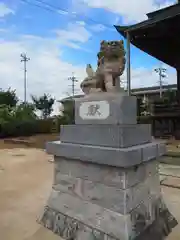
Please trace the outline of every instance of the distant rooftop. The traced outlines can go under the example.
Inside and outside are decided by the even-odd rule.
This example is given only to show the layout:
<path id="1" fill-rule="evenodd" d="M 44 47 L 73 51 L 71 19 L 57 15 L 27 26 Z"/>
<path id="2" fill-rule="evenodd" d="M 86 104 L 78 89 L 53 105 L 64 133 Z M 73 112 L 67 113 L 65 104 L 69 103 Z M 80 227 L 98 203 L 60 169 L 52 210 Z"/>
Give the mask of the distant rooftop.
<path id="1" fill-rule="evenodd" d="M 131 91 L 133 95 L 139 95 L 143 94 L 158 93 L 160 91 L 160 87 L 158 86 L 150 86 L 152 87 L 136 88 L 132 89 Z M 71 101 L 72 99 L 76 99 L 84 96 L 84 94 L 79 94 L 77 95 L 73 96 L 75 97 L 69 96 L 71 97 L 64 98 L 58 101 L 58 102 L 63 103 L 67 101 Z M 163 85 L 162 88 L 164 91 L 171 90 L 176 90 L 177 88 L 177 84 L 170 84 L 166 85 Z"/>

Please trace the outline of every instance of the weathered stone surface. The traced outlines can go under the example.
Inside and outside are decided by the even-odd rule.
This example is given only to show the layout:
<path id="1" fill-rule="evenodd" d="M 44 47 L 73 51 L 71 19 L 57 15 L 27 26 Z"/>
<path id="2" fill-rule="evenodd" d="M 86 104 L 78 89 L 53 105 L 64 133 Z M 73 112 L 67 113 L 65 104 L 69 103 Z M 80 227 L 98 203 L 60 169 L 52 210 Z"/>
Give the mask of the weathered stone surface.
<path id="1" fill-rule="evenodd" d="M 142 161 L 148 161 L 154 159 L 158 157 L 158 145 L 161 143 L 155 144 L 153 143 L 155 142 L 151 142 L 142 149 Z"/>
<path id="2" fill-rule="evenodd" d="M 126 148 L 121 148 L 103 147 L 97 146 L 66 143 L 62 143 L 59 141 L 51 142 L 47 143 L 47 152 L 56 156 L 69 158 L 93 163 L 109 165 L 110 166 L 125 167 L 125 168 L 134 166 L 139 164 L 143 162 L 143 161 L 155 159 L 157 156 L 157 150 L 159 142 L 154 140 L 154 142 Z"/>
<path id="3" fill-rule="evenodd" d="M 40 222 L 43 226 L 49 229 L 64 239 L 81 240 L 86 240 L 84 239 L 90 240 L 94 239 L 99 240 L 116 240 L 118 239 L 108 235 L 104 232 L 100 231 L 95 228 L 88 226 L 83 223 L 71 218 L 70 217 L 52 209 L 46 207 L 42 218 Z M 159 240 L 163 240 L 171 231 L 177 224 L 177 222 L 165 206 L 162 208 L 156 204 L 156 215 L 155 220 L 152 224 L 139 234 L 137 234 L 136 240 L 153 240 L 151 239 Z M 138 232 L 138 228 L 141 229 L 143 225 L 143 221 L 135 226 L 134 230 Z M 123 238 L 119 240 L 124 240 Z M 135 238 L 130 238 L 133 239 Z"/>
<path id="4" fill-rule="evenodd" d="M 136 121 L 137 107 L 137 102 L 136 97 L 132 96 L 128 96 L 122 93 L 114 94 L 105 93 L 101 94 L 97 93 L 98 94 L 93 94 L 86 97 L 80 98 L 75 100 L 75 123 L 78 124 L 136 124 L 137 120 Z M 89 110 L 93 108 L 96 110 L 94 113 L 89 112 Z"/>
<path id="5" fill-rule="evenodd" d="M 109 210 L 95 204 L 89 203 L 91 202 L 84 201 L 78 197 L 72 196 L 66 193 L 62 193 L 58 191 L 52 191 L 51 195 L 48 201 L 48 207 L 55 210 L 55 211 L 60 212 L 89 226 L 92 228 L 95 228 L 109 235 L 114 236 L 121 239 L 121 237 L 125 238 L 126 240 L 126 235 L 127 235 L 125 230 L 130 223 L 130 217 L 127 217 Z"/>
<path id="6" fill-rule="evenodd" d="M 64 239 L 81 240 L 109 240 L 116 240 L 115 238 L 108 235 L 94 228 L 88 226 L 70 217 L 52 209 L 48 207 L 46 207 L 44 213 L 44 214 L 40 222 L 43 226 L 47 228 Z"/>
<path id="7" fill-rule="evenodd" d="M 75 161 L 71 159 L 67 159 L 60 157 L 54 157 L 55 161 L 54 184 L 57 184 L 59 176 L 57 175 L 67 175 L 71 176 L 75 178 L 79 178 L 95 182 L 104 184 L 108 186 L 111 186 L 122 189 L 126 189 L 146 180 L 150 176 L 154 175 L 158 173 L 158 161 L 156 160 L 150 161 L 127 169 L 114 167 L 103 165 L 87 163 L 80 161 Z"/>
<path id="8" fill-rule="evenodd" d="M 159 141 L 156 147 L 154 144 L 154 141 L 145 148 L 143 148 L 143 161 L 148 161 L 154 158 L 157 158 L 162 156 L 166 154 L 167 151 L 165 142 L 163 141 Z"/>
<path id="9" fill-rule="evenodd" d="M 114 239 L 125 240 L 134 239 L 138 240 L 138 236 L 139 236 L 155 221 L 157 221 L 160 216 L 161 212 L 167 211 L 166 206 L 161 203 L 161 199 L 147 199 L 142 203 L 128 215 L 122 215 L 117 213 L 88 202 L 82 201 L 81 199 L 70 196 L 70 195 L 58 192 L 52 192 L 51 196 L 49 200 L 49 204 L 45 211 L 43 216 L 41 220 L 41 224 L 50 229 L 55 233 L 63 237 L 64 239 L 81 240 L 80 236 L 88 237 L 86 239 L 91 239 L 91 237 L 94 237 L 93 233 L 96 233 L 96 239 L 109 239 Z M 170 221 L 174 220 L 171 216 Z M 82 236 L 80 233 L 82 230 Z M 175 221 L 173 224 L 176 225 Z"/>
<path id="10" fill-rule="evenodd" d="M 155 221 L 150 225 L 135 238 L 135 240 L 153 240 L 151 239 L 158 240 L 164 240 L 171 232 L 173 228 L 177 226 L 178 222 L 177 221 L 169 211 L 165 205 L 164 203 L 163 205 L 162 198 L 159 202 L 159 204 L 155 204 L 157 205 L 153 206 L 154 212 L 155 217 L 156 215 Z"/>
<path id="11" fill-rule="evenodd" d="M 160 195 L 160 188 L 159 175 L 157 174 L 150 177 L 144 182 L 138 184 L 133 187 L 124 190 L 114 187 L 110 187 L 103 184 L 90 181 L 79 178 L 75 178 L 71 176 L 59 174 L 56 179 L 53 188 L 57 191 L 67 193 L 71 195 L 76 196 L 86 201 L 88 201 L 122 214 L 127 214 L 135 208 L 145 199 Z"/>
<path id="12" fill-rule="evenodd" d="M 132 146 L 151 142 L 152 137 L 151 136 L 151 126 L 147 124 L 122 125 L 108 125 L 104 124 L 102 125 L 98 125 L 92 124 L 94 125 L 71 125 L 61 126 L 61 130 L 60 139 L 61 142 L 72 143 L 92 145 L 112 147 L 128 147 Z"/>

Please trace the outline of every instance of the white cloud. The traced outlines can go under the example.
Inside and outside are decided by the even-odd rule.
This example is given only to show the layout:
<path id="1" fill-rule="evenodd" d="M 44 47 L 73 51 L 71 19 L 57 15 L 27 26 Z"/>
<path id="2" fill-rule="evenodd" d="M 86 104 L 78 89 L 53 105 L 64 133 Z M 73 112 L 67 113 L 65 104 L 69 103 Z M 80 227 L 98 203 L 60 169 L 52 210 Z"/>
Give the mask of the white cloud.
<path id="1" fill-rule="evenodd" d="M 72 48 L 81 48 L 81 44 L 84 44 L 90 38 L 91 34 L 85 27 L 85 23 L 81 21 L 74 24 L 69 24 L 67 29 L 62 29 L 55 31 L 56 35 L 53 39 L 30 35 L 16 35 L 16 40 L 7 41 L 5 40 L 4 31 L 0 31 L 0 70 L 1 88 L 6 89 L 10 87 L 17 90 L 17 93 L 21 100 L 23 100 L 24 91 L 23 72 L 23 65 L 20 61 L 20 53 L 27 53 L 27 55 L 30 59 L 27 64 L 27 88 L 28 100 L 30 100 L 30 94 L 39 95 L 45 93 L 49 93 L 58 100 L 67 96 L 67 92 L 72 92 L 69 88 L 70 82 L 68 79 L 73 73 L 79 81 L 77 84 L 77 90 L 80 91 L 79 85 L 86 75 L 85 68 L 86 63 L 83 64 L 85 65 L 75 66 L 70 63 L 72 62 L 64 61 L 62 59 L 63 50 L 59 51 L 65 46 L 68 46 Z"/>
<path id="2" fill-rule="evenodd" d="M 58 10 L 57 13 L 61 15 L 67 15 L 70 14 L 66 11 L 62 10 Z"/>
<path id="3" fill-rule="evenodd" d="M 44 93 L 48 93 L 55 97 L 58 100 L 67 95 L 65 94 L 68 90 L 68 85 L 71 83 L 66 79 L 74 72 L 80 82 L 85 76 L 85 66 L 73 66 L 71 63 L 61 60 L 61 53 L 59 49 L 59 45 L 53 40 L 44 39 L 39 37 L 29 36 L 22 36 L 16 41 L 1 41 L 0 48 L 0 74 L 1 88 L 6 89 L 10 87 L 17 90 L 17 93 L 21 100 L 23 100 L 24 89 L 23 80 L 23 65 L 20 61 L 20 53 L 27 53 L 27 55 L 30 59 L 27 64 L 27 88 L 28 100 L 30 100 L 30 95 L 33 94 L 39 96 Z"/>
<path id="4" fill-rule="evenodd" d="M 67 28 L 68 29 L 63 29 L 57 30 L 55 31 L 60 42 L 60 44 L 66 45 L 66 46 L 78 49 L 78 48 L 82 48 L 78 45 L 81 44 L 83 44 L 89 40 L 92 35 L 85 27 L 85 23 L 82 21 L 78 22 L 77 22 L 74 24 L 70 23 Z"/>
<path id="5" fill-rule="evenodd" d="M 93 24 L 95 25 L 91 25 L 90 28 L 92 31 L 97 32 L 101 32 L 107 29 L 106 28 L 103 24 Z"/>
<path id="6" fill-rule="evenodd" d="M 6 41 L 0 37 L 0 76 L 1 88 L 6 89 L 10 87 L 17 90 L 18 96 L 23 100 L 24 89 L 23 80 L 23 65 L 20 61 L 20 53 L 26 53 L 30 60 L 27 64 L 27 92 L 29 100 L 31 94 L 40 95 L 44 93 L 48 93 L 55 97 L 57 100 L 66 96 L 66 94 L 69 90 L 70 81 L 68 81 L 68 77 L 72 75 L 73 71 L 79 82 L 76 87 L 79 89 L 79 85 L 86 75 L 85 70 L 86 61 L 83 65 L 78 66 L 62 60 L 63 50 L 63 46 L 68 46 L 74 48 L 81 48 L 81 44 L 85 43 L 91 38 L 92 34 L 85 28 L 86 24 L 82 21 L 67 25 L 67 29 L 61 29 L 56 31 L 56 36 L 52 39 L 38 37 L 40 36 L 26 35 L 16 36 L 16 40 Z M 144 68 L 139 68 L 137 69 L 132 69 L 132 87 L 150 86 L 157 83 L 158 79 L 157 75 L 149 70 Z M 176 82 L 175 74 L 170 71 L 168 79 L 169 83 Z M 97 30 L 100 25 L 94 25 L 94 31 Z M 122 78 L 126 79 L 126 73 Z M 2 36 L 5 34 L 2 30 Z M 96 57 L 96 53 L 94 53 L 94 57 Z"/>
<path id="7" fill-rule="evenodd" d="M 85 26 L 87 24 L 83 21 L 76 21 L 76 23 L 82 26 Z"/>
<path id="8" fill-rule="evenodd" d="M 6 29 L 0 28 L 0 33 L 7 33 L 9 31 Z"/>
<path id="9" fill-rule="evenodd" d="M 26 53 L 30 60 L 27 64 L 28 73 L 27 71 L 28 81 L 27 80 L 28 91 L 28 95 L 30 98 L 30 94 L 40 95 L 46 92 L 51 94 L 57 98 L 55 99 L 60 99 L 65 96 L 65 93 L 68 92 L 70 83 L 67 79 L 73 72 L 79 81 L 77 88 L 86 75 L 85 68 L 86 63 L 81 66 L 75 66 L 68 62 L 64 62 L 61 58 L 63 52 L 60 52 L 58 41 L 34 36 L 30 36 L 21 36 L 17 41 L 7 41 L 1 40 L 0 49 L 0 74 L 1 88 L 5 89 L 9 87 L 16 89 L 19 96 L 23 101 L 23 65 L 20 61 L 20 53 Z M 132 69 L 132 87 L 151 86 L 158 83 L 158 76 L 153 70 L 144 68 Z M 166 66 L 168 70 L 167 72 L 168 78 L 166 79 L 167 83 L 176 83 L 176 74 L 172 69 Z M 125 82 L 126 78 L 126 71 L 122 77 Z M 96 54 L 94 54 L 95 58 Z"/>
<path id="10" fill-rule="evenodd" d="M 78 0 L 77 1 L 80 6 L 80 2 L 83 6 L 85 5 L 91 8 L 104 8 L 104 9 L 116 14 L 120 14 L 122 18 L 124 23 L 128 24 L 129 23 L 138 22 L 143 20 L 147 18 L 146 15 L 149 12 L 162 8 L 166 7 L 175 3 L 175 1 L 173 0 L 158 1 L 156 0 L 132 0 L 128 1 L 120 0 Z"/>
<path id="11" fill-rule="evenodd" d="M 89 8 L 88 10 L 87 5 L 85 1 L 83 0 L 71 0 L 71 6 L 69 7 L 69 11 L 71 14 L 80 15 L 87 16 L 89 11 Z"/>
<path id="12" fill-rule="evenodd" d="M 13 10 L 7 6 L 3 3 L 1 1 L 0 6 L 0 18 L 7 16 L 5 15 L 14 14 L 15 13 L 14 10 Z"/>
<path id="13" fill-rule="evenodd" d="M 137 68 L 133 69 L 132 67 L 131 72 L 131 88 L 149 87 L 150 86 L 159 85 L 159 75 L 153 70 L 157 67 L 161 67 L 159 66 L 155 66 L 151 69 L 149 69 L 142 67 Z M 163 79 L 162 80 L 163 85 L 172 84 L 176 83 L 177 81 L 176 73 L 175 69 L 172 68 L 166 65 L 162 66 L 167 69 L 167 77 Z M 121 78 L 124 86 L 127 86 L 127 80 L 126 71 L 125 71 Z"/>

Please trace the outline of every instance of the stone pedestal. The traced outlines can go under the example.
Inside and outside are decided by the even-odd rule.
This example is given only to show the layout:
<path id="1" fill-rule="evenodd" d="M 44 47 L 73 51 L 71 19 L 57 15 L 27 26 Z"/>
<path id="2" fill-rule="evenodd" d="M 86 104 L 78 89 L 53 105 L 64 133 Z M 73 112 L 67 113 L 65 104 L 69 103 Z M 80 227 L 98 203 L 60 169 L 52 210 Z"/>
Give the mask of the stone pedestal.
<path id="1" fill-rule="evenodd" d="M 78 100 L 75 105 L 76 121 L 75 125 L 62 126 L 60 141 L 47 143 L 47 152 L 54 155 L 55 164 L 53 188 L 43 215 L 40 222 L 55 233 L 65 239 L 80 240 L 119 240 L 148 239 L 148 236 L 157 240 L 163 239 L 177 223 L 166 207 L 162 199 L 161 194 L 158 167 L 158 158 L 164 154 L 166 150 L 164 142 L 158 141 L 152 141 L 151 134 L 151 130 L 149 125 L 136 124 L 136 98 L 127 96 L 124 94 L 110 94 L 100 93 L 91 95 Z"/>

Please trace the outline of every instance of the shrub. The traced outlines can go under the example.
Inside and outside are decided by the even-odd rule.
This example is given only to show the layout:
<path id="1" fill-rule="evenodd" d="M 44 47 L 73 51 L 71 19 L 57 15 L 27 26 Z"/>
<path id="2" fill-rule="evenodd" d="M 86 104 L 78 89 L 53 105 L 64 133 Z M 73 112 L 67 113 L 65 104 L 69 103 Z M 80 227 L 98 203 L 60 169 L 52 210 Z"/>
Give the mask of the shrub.
<path id="1" fill-rule="evenodd" d="M 25 120 L 27 121 L 13 121 L 1 123 L 0 132 L 0 136 L 1 138 L 10 137 L 27 136 L 29 136 L 35 134 L 37 131 L 37 125 L 36 121 L 33 120 L 29 121 Z"/>
<path id="2" fill-rule="evenodd" d="M 37 126 L 37 133 L 41 134 L 44 133 L 51 133 L 52 123 L 52 119 L 38 119 L 40 120 L 36 120 Z"/>

